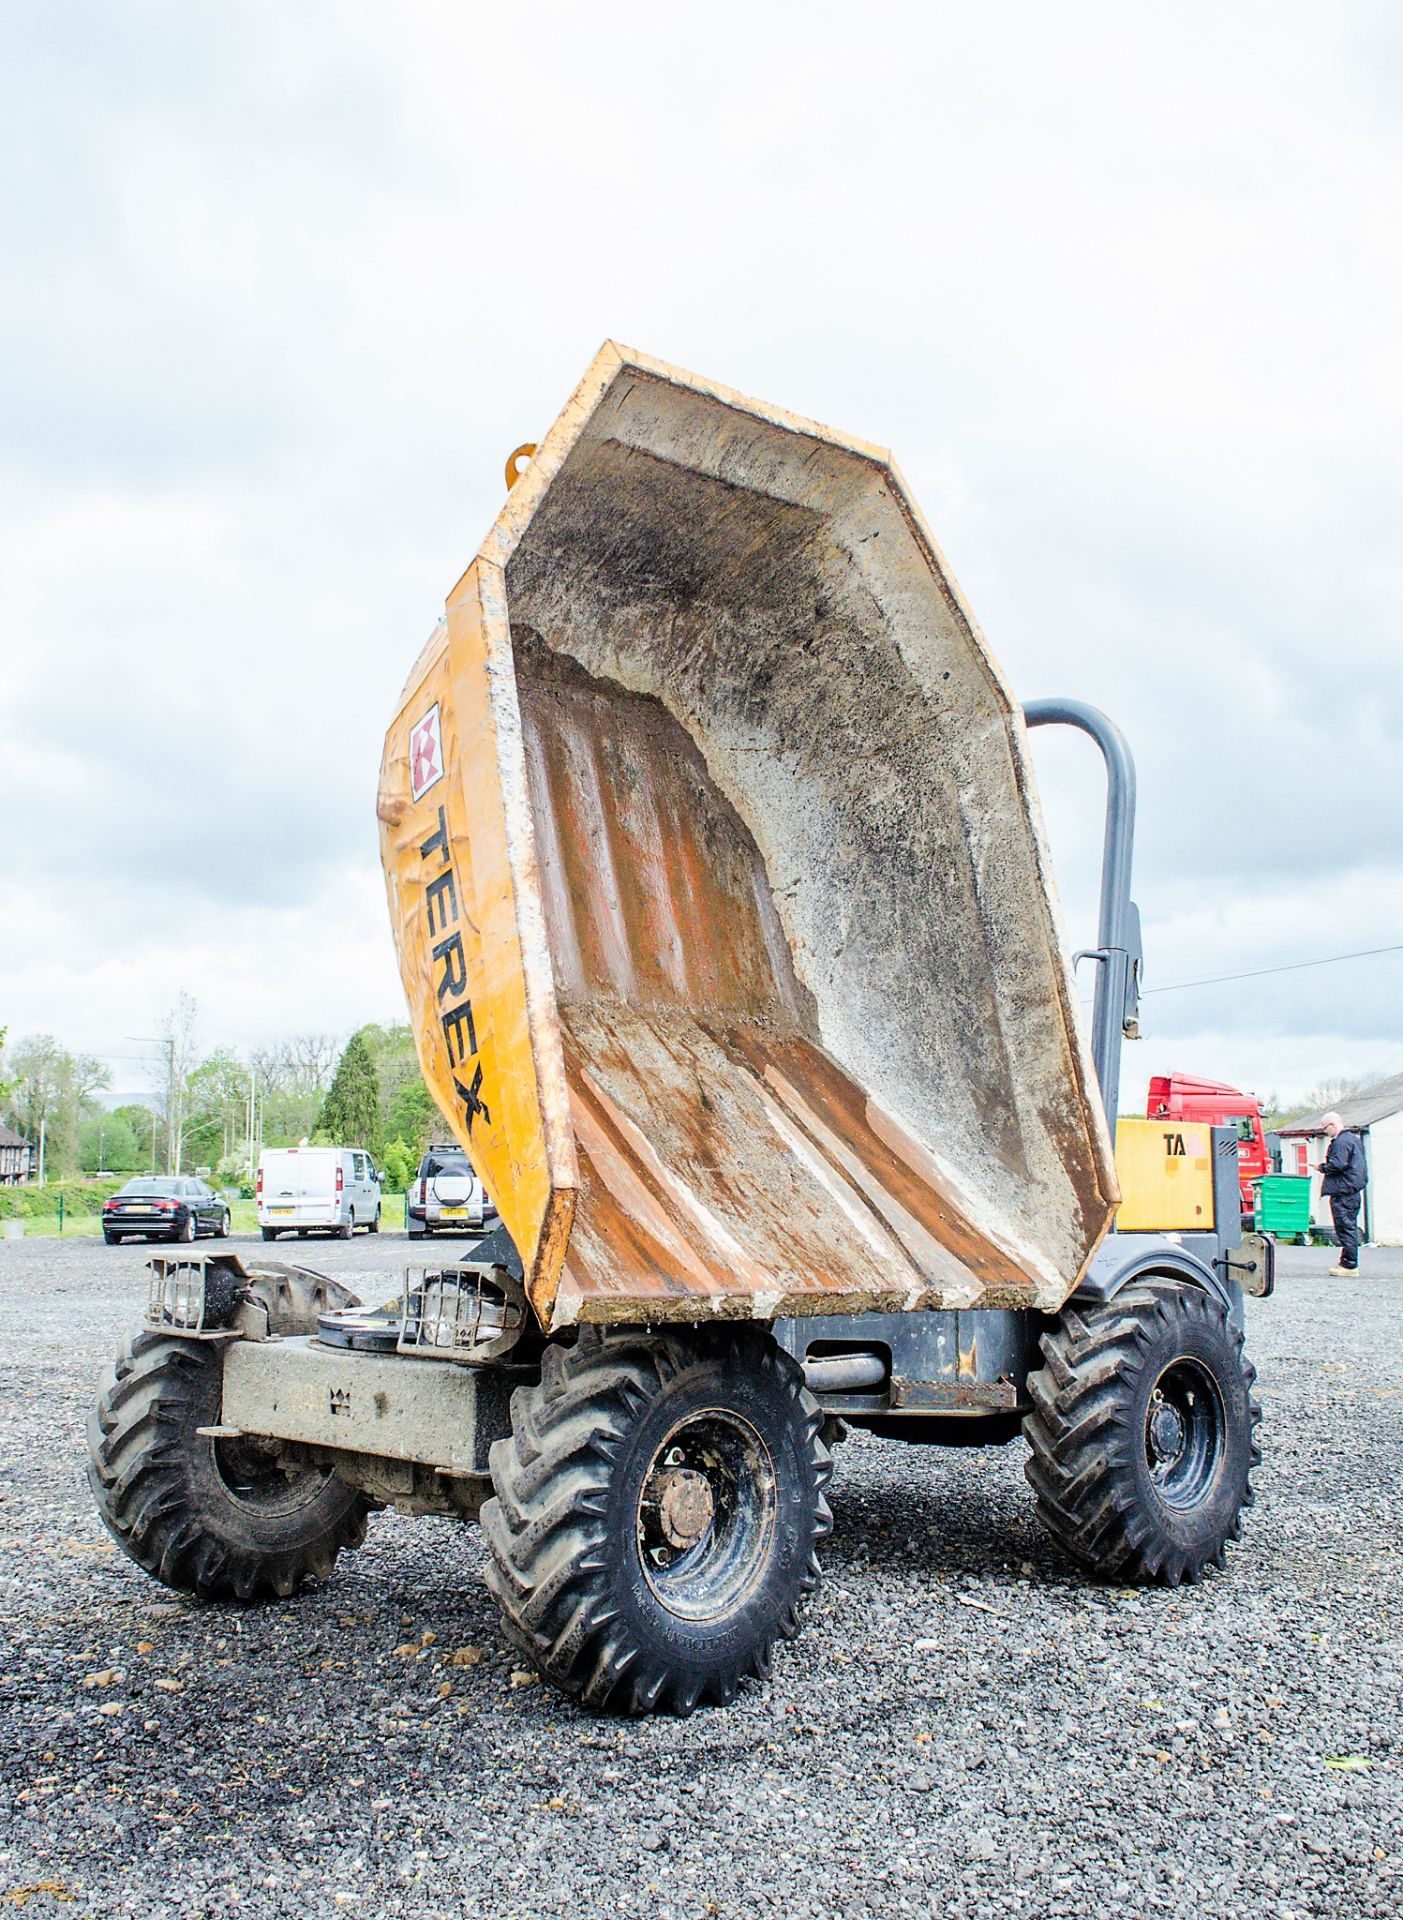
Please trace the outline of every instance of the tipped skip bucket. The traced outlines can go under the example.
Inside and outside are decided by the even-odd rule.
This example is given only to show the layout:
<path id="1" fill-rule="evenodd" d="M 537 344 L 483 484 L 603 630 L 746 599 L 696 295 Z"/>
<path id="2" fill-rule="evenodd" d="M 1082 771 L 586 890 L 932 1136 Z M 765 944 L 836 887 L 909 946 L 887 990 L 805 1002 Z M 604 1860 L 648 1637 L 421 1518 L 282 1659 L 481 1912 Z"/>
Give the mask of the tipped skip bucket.
<path id="1" fill-rule="evenodd" d="M 610 344 L 532 458 L 415 666 L 387 738 L 378 803 L 392 920 L 424 1073 L 520 1248 L 532 1302 L 544 1325 L 947 1306 L 1060 1306 L 1108 1226 L 1117 1196 L 1112 1155 L 1062 956 L 1022 725 L 1014 702 L 887 455 Z"/>

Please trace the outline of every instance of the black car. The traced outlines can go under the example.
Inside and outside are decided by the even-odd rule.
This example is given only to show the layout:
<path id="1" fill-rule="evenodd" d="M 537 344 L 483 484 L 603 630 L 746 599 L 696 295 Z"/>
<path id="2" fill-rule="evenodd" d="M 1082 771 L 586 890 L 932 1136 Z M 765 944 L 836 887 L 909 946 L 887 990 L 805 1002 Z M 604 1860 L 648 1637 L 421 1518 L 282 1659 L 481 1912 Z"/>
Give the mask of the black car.
<path id="1" fill-rule="evenodd" d="M 189 1177 L 157 1176 L 135 1178 L 104 1202 L 102 1215 L 103 1237 L 109 1245 L 130 1237 L 159 1237 L 188 1243 L 203 1235 L 227 1237 L 230 1231 L 230 1210 L 226 1203 L 200 1179 Z"/>

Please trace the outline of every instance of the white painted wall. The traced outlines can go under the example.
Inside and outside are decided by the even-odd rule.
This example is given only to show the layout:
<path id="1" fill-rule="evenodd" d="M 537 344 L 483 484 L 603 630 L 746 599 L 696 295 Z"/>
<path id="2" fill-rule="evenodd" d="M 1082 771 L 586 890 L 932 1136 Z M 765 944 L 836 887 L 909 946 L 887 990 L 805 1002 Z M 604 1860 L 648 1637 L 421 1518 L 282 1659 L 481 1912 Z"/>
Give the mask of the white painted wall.
<path id="1" fill-rule="evenodd" d="M 1370 1178 L 1368 1198 L 1371 1239 L 1386 1245 L 1403 1245 L 1403 1111 L 1373 1125 L 1366 1137 Z"/>

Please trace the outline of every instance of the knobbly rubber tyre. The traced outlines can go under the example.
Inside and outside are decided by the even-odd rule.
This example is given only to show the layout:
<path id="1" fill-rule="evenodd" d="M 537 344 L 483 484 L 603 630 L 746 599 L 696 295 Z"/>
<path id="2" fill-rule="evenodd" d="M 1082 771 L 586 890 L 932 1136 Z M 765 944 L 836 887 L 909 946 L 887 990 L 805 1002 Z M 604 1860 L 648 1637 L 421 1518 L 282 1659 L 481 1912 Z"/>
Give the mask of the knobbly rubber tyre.
<path id="1" fill-rule="evenodd" d="M 367 1507 L 364 1497 L 322 1468 L 285 1476 L 246 1442 L 216 1440 L 195 1431 L 220 1419 L 223 1346 L 219 1343 L 182 1341 L 140 1330 L 105 1372 L 88 1426 L 90 1486 L 100 1515 L 115 1539 L 142 1568 L 166 1585 L 212 1600 L 256 1601 L 289 1595 L 309 1579 L 329 1578 L 338 1553 L 364 1539 Z"/>
<path id="2" fill-rule="evenodd" d="M 1028 1380 L 1033 1409 L 1023 1423 L 1031 1453 L 1026 1469 L 1041 1520 L 1070 1555 L 1104 1578 L 1171 1585 L 1199 1581 L 1208 1567 L 1224 1568 L 1227 1542 L 1241 1538 L 1242 1513 L 1254 1500 L 1250 1476 L 1261 1457 L 1256 1431 L 1262 1414 L 1250 1391 L 1256 1376 L 1222 1302 L 1197 1287 L 1153 1275 L 1134 1282 L 1104 1305 L 1069 1304 L 1041 1342 L 1045 1365 Z"/>
<path id="3" fill-rule="evenodd" d="M 685 1716 L 700 1702 L 729 1703 L 744 1677 L 766 1678 L 775 1642 L 797 1635 L 800 1605 L 820 1577 L 816 1546 L 832 1527 L 825 1493 L 832 1462 L 821 1437 L 823 1418 L 795 1362 L 761 1329 L 709 1329 L 684 1335 L 585 1328 L 574 1346 L 548 1345 L 539 1383 L 516 1390 L 511 1403 L 512 1434 L 492 1445 L 490 1464 L 495 1493 L 480 1515 L 492 1554 L 485 1578 L 500 1608 L 507 1637 L 552 1685 L 598 1709 L 634 1713 L 665 1710 Z M 668 1478 L 693 1500 L 690 1543 L 674 1548 L 658 1530 L 668 1495 L 655 1492 Z"/>

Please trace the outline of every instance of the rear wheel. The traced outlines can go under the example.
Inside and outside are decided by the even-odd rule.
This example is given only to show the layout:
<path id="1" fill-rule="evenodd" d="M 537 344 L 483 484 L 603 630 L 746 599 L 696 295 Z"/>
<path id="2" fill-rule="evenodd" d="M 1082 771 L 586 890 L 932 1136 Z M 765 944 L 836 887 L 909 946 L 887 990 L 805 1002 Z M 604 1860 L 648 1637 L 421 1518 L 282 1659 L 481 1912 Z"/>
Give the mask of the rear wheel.
<path id="1" fill-rule="evenodd" d="M 182 1226 L 174 1231 L 173 1237 L 183 1244 L 191 1244 L 197 1239 L 197 1225 L 194 1213 L 189 1212 Z"/>
<path id="2" fill-rule="evenodd" d="M 550 1682 L 596 1707 L 639 1713 L 661 1708 L 686 1715 L 700 1701 L 729 1702 L 743 1677 L 768 1675 L 774 1644 L 798 1632 L 800 1603 L 818 1580 L 817 1545 L 832 1523 L 824 1493 L 832 1462 L 820 1436 L 822 1416 L 795 1362 L 759 1330 L 716 1329 L 682 1335 L 584 1329 L 575 1347 L 548 1346 L 539 1384 L 517 1390 L 512 1402 L 512 1435 L 490 1450 L 495 1497 L 481 1511 L 493 1559 L 486 1574 L 510 1639 Z"/>
<path id="3" fill-rule="evenodd" d="M 354 1217 L 343 1223 L 336 1229 L 337 1237 L 347 1241 L 353 1237 L 354 1229 Z"/>
<path id="4" fill-rule="evenodd" d="M 1041 1343 L 1046 1365 L 1028 1381 L 1034 1409 L 1023 1425 L 1032 1453 L 1026 1469 L 1042 1519 L 1063 1548 L 1102 1576 L 1175 1585 L 1198 1581 L 1209 1566 L 1224 1567 L 1227 1542 L 1241 1537 L 1241 1512 L 1254 1501 L 1249 1476 L 1262 1457 L 1255 1432 L 1262 1415 L 1250 1392 L 1256 1376 L 1222 1302 L 1198 1288 L 1164 1275 L 1135 1281 L 1102 1306 L 1069 1306 Z"/>
<path id="5" fill-rule="evenodd" d="M 248 1438 L 218 1439 L 196 1431 L 220 1420 L 223 1345 L 175 1340 L 142 1331 L 131 1340 L 105 1374 L 89 1425 L 89 1479 L 99 1513 L 116 1540 L 137 1563 L 164 1584 L 214 1599 L 258 1600 L 289 1595 L 308 1578 L 329 1576 L 340 1549 L 359 1545 L 365 1533 L 366 1500 L 323 1467 L 283 1469 L 275 1452 Z"/>
<path id="6" fill-rule="evenodd" d="M 279 1235 L 279 1230 L 275 1228 L 264 1225 L 261 1229 L 262 1239 L 266 1242 L 274 1241 L 278 1239 Z"/>
<path id="7" fill-rule="evenodd" d="M 104 1231 L 103 1237 L 106 1245 L 122 1244 L 123 1236 L 109 1232 Z"/>

